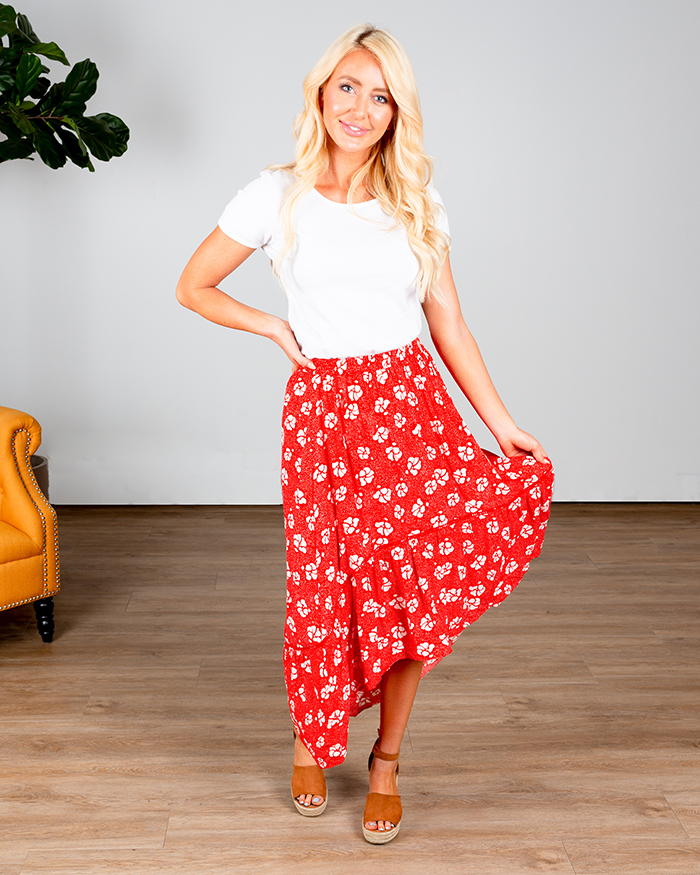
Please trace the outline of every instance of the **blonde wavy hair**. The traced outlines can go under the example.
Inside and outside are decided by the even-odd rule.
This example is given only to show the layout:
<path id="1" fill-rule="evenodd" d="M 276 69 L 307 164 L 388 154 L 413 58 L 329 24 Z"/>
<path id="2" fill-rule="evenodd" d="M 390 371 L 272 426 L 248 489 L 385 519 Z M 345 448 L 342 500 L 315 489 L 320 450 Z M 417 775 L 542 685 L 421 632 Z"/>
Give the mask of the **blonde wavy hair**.
<path id="1" fill-rule="evenodd" d="M 329 166 L 329 150 L 321 103 L 324 88 L 336 67 L 346 55 L 358 49 L 367 50 L 378 63 L 395 104 L 395 114 L 383 138 L 374 145 L 367 161 L 353 176 L 348 194 L 348 204 L 352 204 L 358 187 L 363 182 L 385 212 L 406 230 L 409 245 L 420 265 L 416 281 L 421 302 L 430 296 L 443 300 L 437 285 L 440 271 L 449 252 L 449 238 L 436 225 L 438 207 L 426 188 L 432 177 L 432 162 L 423 149 L 422 115 L 415 77 L 406 52 L 394 37 L 386 31 L 364 24 L 350 29 L 332 44 L 304 80 L 305 107 L 295 120 L 296 154 L 294 162 L 269 168 L 289 171 L 298 178 L 284 196 L 280 211 L 280 219 L 286 243 L 272 266 L 278 276 L 282 262 L 294 243 L 293 214 L 300 199 L 313 188 Z"/>

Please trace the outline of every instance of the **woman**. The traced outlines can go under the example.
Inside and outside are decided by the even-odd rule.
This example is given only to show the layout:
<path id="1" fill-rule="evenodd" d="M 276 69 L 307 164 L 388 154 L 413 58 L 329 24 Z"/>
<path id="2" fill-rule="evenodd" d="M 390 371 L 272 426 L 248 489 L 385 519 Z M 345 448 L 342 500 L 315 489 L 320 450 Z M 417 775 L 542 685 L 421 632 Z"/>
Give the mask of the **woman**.
<path id="1" fill-rule="evenodd" d="M 397 836 L 402 816 L 397 784 L 399 750 L 420 678 L 448 653 L 463 628 L 512 591 L 540 549 L 548 516 L 553 474 L 539 441 L 517 427 L 498 396 L 463 318 L 450 269 L 448 225 L 440 197 L 430 184 L 431 166 L 422 146 L 422 127 L 417 90 L 407 55 L 390 34 L 367 25 L 351 29 L 333 44 L 304 81 L 305 108 L 296 121 L 297 151 L 295 163 L 265 171 L 230 202 L 217 227 L 198 249 L 182 274 L 177 293 L 180 303 L 214 322 L 268 337 L 282 348 L 294 368 L 285 397 L 282 477 L 287 545 L 288 584 L 284 666 L 295 739 L 292 796 L 300 814 L 317 817 L 327 807 L 327 791 L 322 769 L 339 764 L 345 757 L 349 717 L 378 702 L 381 706 L 379 736 L 372 752 L 362 835 L 371 843 L 386 843 Z M 268 254 L 289 298 L 289 322 L 247 306 L 216 287 L 260 246 Z M 459 386 L 498 441 L 504 457 L 482 452 L 463 424 L 426 350 L 418 342 L 422 307 L 437 350 Z"/>

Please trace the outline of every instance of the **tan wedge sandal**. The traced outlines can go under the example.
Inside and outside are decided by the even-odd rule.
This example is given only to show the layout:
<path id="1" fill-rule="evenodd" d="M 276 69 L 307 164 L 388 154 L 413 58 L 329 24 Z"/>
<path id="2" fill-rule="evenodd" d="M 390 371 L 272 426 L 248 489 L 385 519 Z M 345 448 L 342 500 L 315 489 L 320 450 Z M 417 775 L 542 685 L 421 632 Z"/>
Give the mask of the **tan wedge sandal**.
<path id="1" fill-rule="evenodd" d="M 384 844 L 390 842 L 398 835 L 402 818 L 401 796 L 370 792 L 367 797 L 362 825 L 363 835 L 368 842 L 374 844 Z M 368 761 L 368 768 L 370 770 L 374 757 L 389 762 L 398 760 L 400 754 L 387 754 L 379 749 L 379 737 L 374 745 Z M 380 821 L 392 822 L 395 826 L 388 830 L 368 830 L 364 824 L 372 822 L 378 823 Z M 397 784 L 398 778 L 399 765 L 397 761 L 396 768 Z"/>
<path id="2" fill-rule="evenodd" d="M 302 816 L 313 817 L 321 815 L 326 808 L 328 800 L 326 784 L 323 771 L 318 765 L 304 766 L 298 766 L 294 765 L 291 786 L 292 799 L 297 810 Z M 298 801 L 298 797 L 306 795 L 323 797 L 323 802 L 316 805 L 312 803 L 302 803 Z M 296 732 L 293 736 L 296 740 Z"/>

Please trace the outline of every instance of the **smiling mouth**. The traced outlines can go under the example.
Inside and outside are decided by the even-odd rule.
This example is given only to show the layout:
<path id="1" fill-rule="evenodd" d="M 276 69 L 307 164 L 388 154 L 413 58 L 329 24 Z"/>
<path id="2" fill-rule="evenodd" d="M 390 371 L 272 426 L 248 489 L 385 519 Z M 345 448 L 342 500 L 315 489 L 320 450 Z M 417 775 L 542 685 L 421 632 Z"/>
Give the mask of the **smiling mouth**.
<path id="1" fill-rule="evenodd" d="M 351 124 L 343 121 L 340 122 L 345 131 L 352 136 L 360 136 L 368 132 L 368 130 L 364 128 L 357 126 Z"/>

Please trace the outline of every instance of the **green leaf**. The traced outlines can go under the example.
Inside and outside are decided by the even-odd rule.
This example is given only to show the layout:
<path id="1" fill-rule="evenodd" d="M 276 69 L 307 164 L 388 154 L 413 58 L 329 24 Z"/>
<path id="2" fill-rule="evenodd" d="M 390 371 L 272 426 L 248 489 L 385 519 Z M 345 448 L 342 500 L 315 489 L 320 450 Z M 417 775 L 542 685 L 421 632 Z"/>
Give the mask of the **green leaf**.
<path id="1" fill-rule="evenodd" d="M 52 41 L 49 43 L 37 43 L 26 50 L 35 54 L 39 54 L 51 60 L 57 61 L 65 65 L 70 66 L 69 62 L 64 53 L 56 43 Z"/>
<path id="2" fill-rule="evenodd" d="M 33 29 L 26 15 L 20 14 L 17 15 L 16 23 L 17 21 L 17 30 L 28 43 L 32 45 L 39 44 L 40 41 Z"/>
<path id="3" fill-rule="evenodd" d="M 111 114 L 107 113 L 99 113 L 94 118 L 104 121 L 115 136 L 114 156 L 118 157 L 122 155 L 126 152 L 130 133 L 129 129 L 122 119 Z"/>
<path id="4" fill-rule="evenodd" d="M 30 92 L 30 96 L 35 99 L 38 100 L 43 98 L 47 92 L 50 86 L 50 80 L 44 77 L 40 77 L 34 87 Z"/>
<path id="5" fill-rule="evenodd" d="M 8 73 L 0 73 L 0 92 L 10 91 L 14 87 L 15 81 L 15 77 Z"/>
<path id="6" fill-rule="evenodd" d="M 32 136 L 36 129 L 34 124 L 24 116 L 22 112 L 13 103 L 8 103 L 7 108 L 10 119 L 23 134 Z"/>
<path id="7" fill-rule="evenodd" d="M 0 37 L 16 32 L 16 22 L 17 14 L 13 7 L 4 4 L 0 4 Z"/>
<path id="8" fill-rule="evenodd" d="M 68 114 L 83 113 L 85 109 L 85 104 L 95 92 L 99 75 L 96 65 L 88 58 L 75 65 L 68 74 L 64 83 L 62 100 L 58 110 L 59 114 Z"/>
<path id="9" fill-rule="evenodd" d="M 18 140 L 7 140 L 0 143 L 0 163 L 11 160 L 28 158 L 35 150 L 33 144 L 29 138 Z"/>
<path id="10" fill-rule="evenodd" d="M 108 161 L 114 157 L 119 146 L 116 137 L 105 122 L 95 117 L 86 117 L 74 120 L 78 131 L 85 145 L 96 159 L 103 161 Z"/>
<path id="11" fill-rule="evenodd" d="M 17 70 L 16 81 L 16 99 L 22 101 L 35 85 L 41 73 L 41 63 L 37 57 L 31 54 L 24 54 L 20 60 Z"/>
<path id="12" fill-rule="evenodd" d="M 20 139 L 24 136 L 17 126 L 9 117 L 9 112 L 0 110 L 0 132 L 4 134 L 9 139 Z"/>
<path id="13" fill-rule="evenodd" d="M 82 168 L 87 168 L 94 173 L 94 167 L 82 140 L 70 131 L 64 128 L 59 126 L 56 132 L 69 158 L 73 163 Z"/>
<path id="14" fill-rule="evenodd" d="M 54 83 L 48 90 L 37 106 L 36 111 L 37 114 L 52 114 L 60 103 L 62 99 L 64 83 Z"/>
<path id="15" fill-rule="evenodd" d="M 40 157 L 45 164 L 53 169 L 58 169 L 66 164 L 67 157 L 66 153 L 62 146 L 55 138 L 52 132 L 44 122 L 37 127 L 32 137 L 32 141 Z"/>

